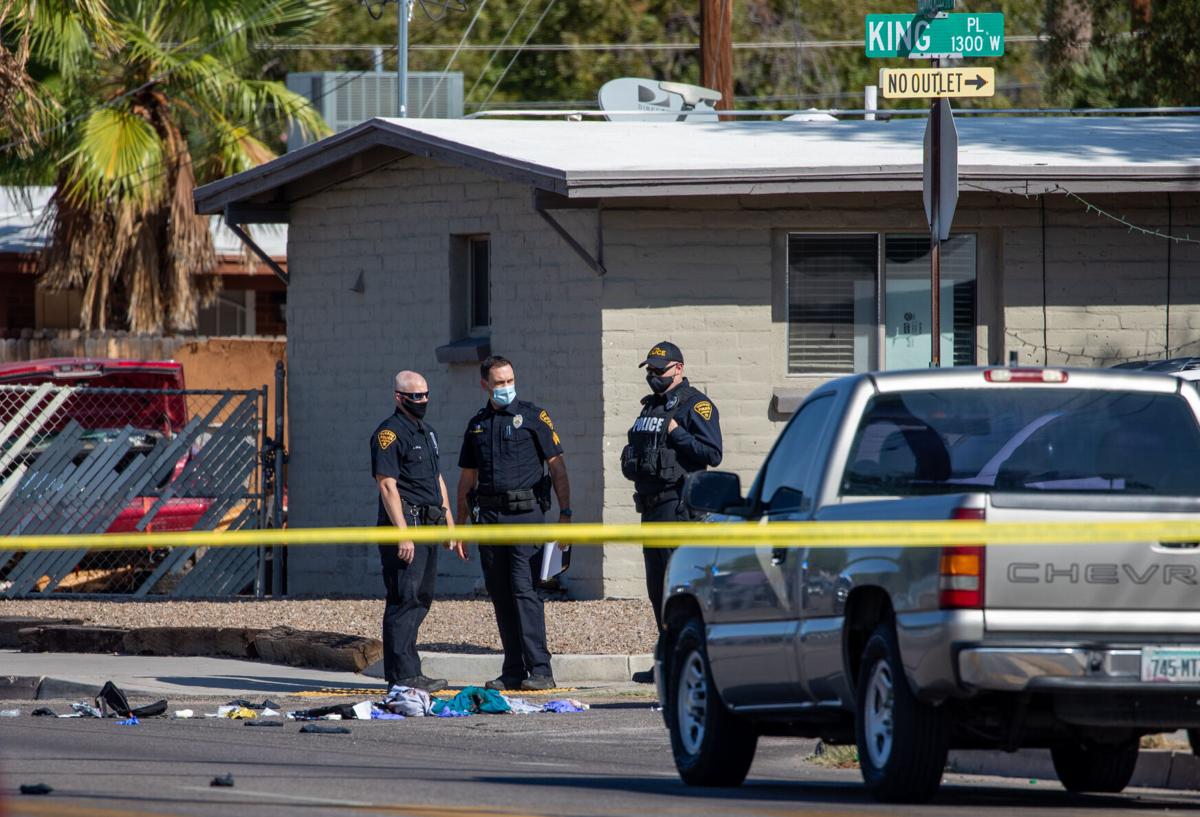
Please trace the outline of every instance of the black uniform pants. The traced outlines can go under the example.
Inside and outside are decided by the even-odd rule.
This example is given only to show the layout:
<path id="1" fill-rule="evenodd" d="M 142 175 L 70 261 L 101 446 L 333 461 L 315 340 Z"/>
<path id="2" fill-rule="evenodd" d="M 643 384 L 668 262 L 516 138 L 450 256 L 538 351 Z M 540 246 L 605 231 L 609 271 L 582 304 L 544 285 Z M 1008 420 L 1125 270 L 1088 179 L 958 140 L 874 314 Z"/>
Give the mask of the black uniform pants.
<path id="1" fill-rule="evenodd" d="M 536 591 L 533 581 L 533 564 L 540 560 L 543 544 L 488 546 L 483 544 L 479 548 L 485 584 L 493 605 L 504 655 L 501 677 L 511 681 L 522 680 L 532 675 L 552 677 L 546 638 L 543 603 Z M 480 524 L 510 523 L 515 524 L 542 523 L 545 513 L 536 508 L 531 511 L 512 513 L 491 509 L 480 509 Z"/>
<path id="2" fill-rule="evenodd" d="M 429 611 L 434 597 L 439 544 L 415 545 L 412 563 L 406 563 L 399 558 L 396 544 L 379 546 L 386 597 L 382 631 L 385 681 L 389 687 L 399 680 L 421 675 L 421 664 L 416 645 L 418 630 Z"/>
<path id="3" fill-rule="evenodd" d="M 664 581 L 669 561 L 676 548 L 672 547 L 643 547 L 643 554 L 647 592 L 659 630 L 663 630 L 662 605 L 664 597 Z M 640 517 L 643 522 L 671 522 L 686 521 L 692 518 L 677 497 L 672 497 L 645 509 Z"/>

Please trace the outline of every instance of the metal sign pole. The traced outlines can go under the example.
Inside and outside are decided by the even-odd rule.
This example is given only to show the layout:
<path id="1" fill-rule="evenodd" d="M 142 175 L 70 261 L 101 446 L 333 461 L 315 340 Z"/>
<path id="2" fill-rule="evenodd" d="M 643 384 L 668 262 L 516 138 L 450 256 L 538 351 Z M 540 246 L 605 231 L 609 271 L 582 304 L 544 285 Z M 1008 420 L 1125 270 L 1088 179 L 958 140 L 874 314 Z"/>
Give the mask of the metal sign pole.
<path id="1" fill-rule="evenodd" d="M 930 278 L 931 292 L 930 296 L 931 308 L 931 345 L 930 368 L 939 368 L 941 364 L 940 347 L 940 214 L 941 128 L 941 100 L 936 99 L 931 103 L 930 115 L 931 141 L 931 205 L 930 212 L 931 238 L 930 253 L 931 273 Z M 934 59 L 935 68 L 939 61 Z"/>

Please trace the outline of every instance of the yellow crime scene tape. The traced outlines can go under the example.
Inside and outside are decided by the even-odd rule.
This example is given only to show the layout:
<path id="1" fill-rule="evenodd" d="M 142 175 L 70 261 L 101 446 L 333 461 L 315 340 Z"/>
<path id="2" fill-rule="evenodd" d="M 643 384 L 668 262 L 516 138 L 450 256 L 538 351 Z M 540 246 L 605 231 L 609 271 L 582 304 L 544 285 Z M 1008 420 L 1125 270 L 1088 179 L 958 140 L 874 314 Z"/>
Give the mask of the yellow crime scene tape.
<path id="1" fill-rule="evenodd" d="M 260 530 L 6 536 L 4 548 L 17 551 L 82 549 L 105 550 L 164 547 L 223 547 L 392 544 L 402 540 L 423 544 L 460 540 L 486 545 L 506 545 L 554 541 L 574 545 L 626 544 L 653 547 L 697 546 L 710 547 L 836 548 L 843 547 L 927 547 L 962 545 L 1090 544 L 1130 541 L 1174 543 L 1200 542 L 1200 513 L 1193 519 L 1147 521 L 1067 522 L 992 522 L 968 520 L 857 522 L 772 522 L 599 524 L 595 523 L 512 524 L 410 527 L 402 531 L 390 526 L 265 529 Z"/>

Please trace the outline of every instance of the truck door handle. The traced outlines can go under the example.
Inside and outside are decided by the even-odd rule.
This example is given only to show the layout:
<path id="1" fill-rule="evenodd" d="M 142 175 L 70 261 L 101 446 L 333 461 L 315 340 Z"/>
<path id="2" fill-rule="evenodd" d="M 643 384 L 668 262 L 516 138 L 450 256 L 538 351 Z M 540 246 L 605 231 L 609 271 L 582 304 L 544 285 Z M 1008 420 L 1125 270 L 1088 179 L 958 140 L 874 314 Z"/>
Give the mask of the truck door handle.
<path id="1" fill-rule="evenodd" d="M 787 559 L 787 548 L 774 548 L 772 551 L 772 555 L 771 559 L 772 565 L 777 566 L 781 565 Z"/>

